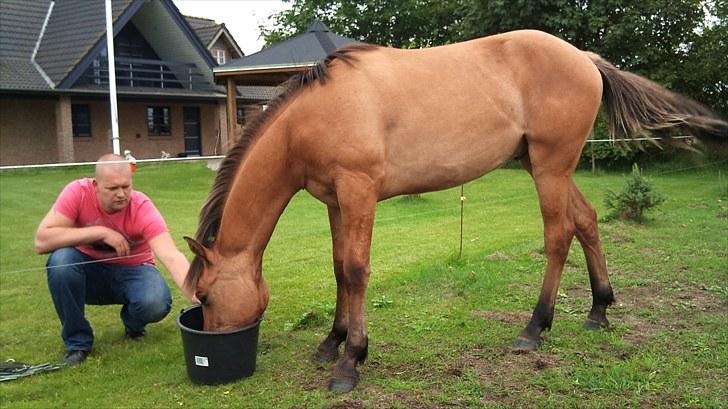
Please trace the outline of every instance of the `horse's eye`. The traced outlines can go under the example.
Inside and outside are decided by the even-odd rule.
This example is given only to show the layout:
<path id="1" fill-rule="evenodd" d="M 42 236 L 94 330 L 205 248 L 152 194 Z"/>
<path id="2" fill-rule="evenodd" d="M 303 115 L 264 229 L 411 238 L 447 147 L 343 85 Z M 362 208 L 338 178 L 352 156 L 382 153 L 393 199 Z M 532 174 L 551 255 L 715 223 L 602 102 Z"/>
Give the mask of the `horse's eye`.
<path id="1" fill-rule="evenodd" d="M 207 302 L 207 295 L 206 293 L 198 292 L 195 295 L 202 305 L 205 305 Z"/>

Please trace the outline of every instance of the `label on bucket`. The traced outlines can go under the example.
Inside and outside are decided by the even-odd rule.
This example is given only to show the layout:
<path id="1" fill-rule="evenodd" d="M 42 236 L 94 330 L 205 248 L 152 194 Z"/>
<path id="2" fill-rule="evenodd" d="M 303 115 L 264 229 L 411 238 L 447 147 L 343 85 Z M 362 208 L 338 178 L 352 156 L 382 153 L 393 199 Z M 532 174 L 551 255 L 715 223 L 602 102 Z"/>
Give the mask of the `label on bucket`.
<path id="1" fill-rule="evenodd" d="M 201 356 L 195 356 L 195 363 L 198 367 L 199 366 L 209 367 L 209 362 L 207 357 Z"/>

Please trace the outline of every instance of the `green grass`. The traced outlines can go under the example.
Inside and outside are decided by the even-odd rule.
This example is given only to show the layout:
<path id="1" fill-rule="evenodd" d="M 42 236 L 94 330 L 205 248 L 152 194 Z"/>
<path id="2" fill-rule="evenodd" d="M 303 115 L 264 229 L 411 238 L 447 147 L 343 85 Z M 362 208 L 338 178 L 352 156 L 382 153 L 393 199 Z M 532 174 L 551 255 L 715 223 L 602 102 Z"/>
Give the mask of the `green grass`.
<path id="1" fill-rule="evenodd" d="M 601 231 L 617 302 L 609 311 L 612 331 L 587 332 L 580 327 L 591 304 L 584 259 L 578 243 L 574 242 L 564 273 L 553 328 L 538 353 L 512 354 L 509 344 L 528 319 L 539 292 L 544 266 L 542 227 L 534 186 L 525 171 L 501 169 L 465 186 L 464 255 L 459 259 L 460 188 L 422 195 L 419 199 L 394 198 L 378 205 L 372 253 L 372 269 L 367 306 L 370 341 L 369 359 L 360 366 L 361 382 L 354 392 L 340 397 L 325 390 L 331 366 L 318 367 L 308 359 L 330 328 L 336 287 L 331 270 L 330 238 L 325 206 L 303 192 L 294 197 L 280 221 L 264 256 L 264 275 L 270 286 L 271 300 L 261 329 L 256 372 L 251 378 L 216 387 L 193 385 L 186 376 L 180 333 L 174 322 L 185 301 L 167 276 L 174 292 L 173 312 L 164 321 L 150 326 L 143 342 L 126 342 L 116 306 L 90 306 L 86 311 L 96 333 L 95 350 L 84 365 L 0 384 L 0 406 L 27 408 L 70 407 L 258 408 L 399 407 L 715 407 L 728 407 L 728 229 L 728 204 L 723 181 L 728 170 L 724 167 L 647 175 L 666 200 L 642 225 L 618 222 L 602 223 Z M 33 236 L 38 223 L 64 185 L 73 178 L 92 174 L 89 168 L 0 172 L 0 358 L 34 363 L 58 362 L 63 352 L 59 324 L 45 284 L 44 257 L 33 254 Z M 181 236 L 195 234 L 198 212 L 215 176 L 201 163 L 142 165 L 135 177 L 135 188 L 149 194 L 165 216 L 177 244 L 189 255 Z M 576 182 L 602 215 L 605 191 L 622 189 L 626 175 L 578 173 Z"/>

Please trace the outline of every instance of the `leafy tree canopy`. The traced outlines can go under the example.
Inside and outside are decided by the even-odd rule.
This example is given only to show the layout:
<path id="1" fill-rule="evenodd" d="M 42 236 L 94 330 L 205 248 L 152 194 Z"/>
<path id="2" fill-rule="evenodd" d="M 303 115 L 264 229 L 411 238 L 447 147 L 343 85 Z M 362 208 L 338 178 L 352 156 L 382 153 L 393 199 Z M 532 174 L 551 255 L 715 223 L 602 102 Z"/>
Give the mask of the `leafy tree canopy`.
<path id="1" fill-rule="evenodd" d="M 264 39 L 270 45 L 305 31 L 314 19 L 319 19 L 336 33 L 365 42 L 401 48 L 415 48 L 441 45 L 522 28 L 540 29 L 558 36 L 580 48 L 595 51 L 621 68 L 643 75 L 676 91 L 697 98 L 728 117 L 728 0 L 406 0 L 291 0 L 292 8 L 269 17 L 273 23 L 271 30 L 262 27 Z"/>

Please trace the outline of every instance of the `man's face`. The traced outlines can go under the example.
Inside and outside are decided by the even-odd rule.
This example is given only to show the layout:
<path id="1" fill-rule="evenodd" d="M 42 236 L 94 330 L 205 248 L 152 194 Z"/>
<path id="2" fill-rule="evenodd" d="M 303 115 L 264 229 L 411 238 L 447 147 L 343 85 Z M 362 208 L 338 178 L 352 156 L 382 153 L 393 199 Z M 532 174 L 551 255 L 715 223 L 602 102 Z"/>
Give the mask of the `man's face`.
<path id="1" fill-rule="evenodd" d="M 132 180 L 130 168 L 127 164 L 123 166 L 104 165 L 97 171 L 94 183 L 100 205 L 105 212 L 111 214 L 119 211 L 128 205 L 132 189 Z"/>

